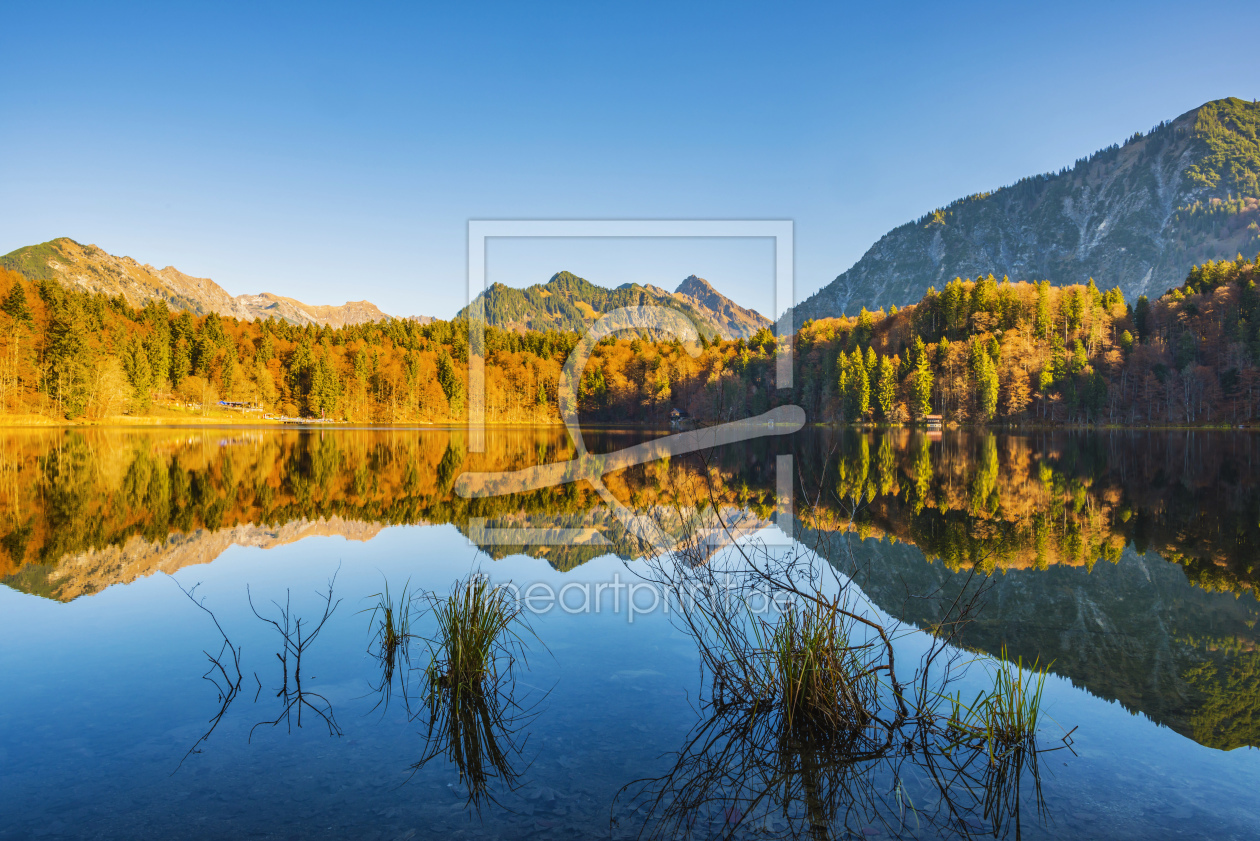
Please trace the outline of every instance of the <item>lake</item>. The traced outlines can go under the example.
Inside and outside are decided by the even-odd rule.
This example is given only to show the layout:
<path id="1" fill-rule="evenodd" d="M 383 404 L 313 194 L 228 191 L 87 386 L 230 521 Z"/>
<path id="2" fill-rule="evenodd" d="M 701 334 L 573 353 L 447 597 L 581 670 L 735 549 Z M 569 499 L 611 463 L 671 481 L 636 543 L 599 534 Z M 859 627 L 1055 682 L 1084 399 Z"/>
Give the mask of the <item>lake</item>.
<path id="1" fill-rule="evenodd" d="M 464 430 L 239 428 L 6 430 L 0 445 L 0 838 L 465 838 L 808 837 L 1253 838 L 1260 834 L 1260 603 L 1260 439 L 1247 432 L 865 432 L 811 428 L 618 468 L 601 478 L 492 496 L 461 497 L 461 477 L 575 459 L 579 452 L 562 428 L 488 429 L 485 452 L 470 452 Z M 947 688 L 968 699 L 986 686 L 998 660 L 1047 665 L 1036 756 L 995 782 L 991 758 L 948 780 L 911 745 L 826 749 L 826 770 L 809 765 L 817 750 L 725 730 L 715 748 L 705 741 L 717 717 L 695 640 L 648 582 L 679 559 L 658 555 L 626 515 L 649 520 L 690 548 L 694 568 L 739 562 L 739 547 L 758 546 L 765 557 L 801 556 L 860 600 L 862 615 L 891 630 L 904 675 L 931 650 L 961 599 L 976 600 L 947 650 L 957 669 Z M 429 732 L 421 699 L 425 648 L 417 642 L 384 691 L 374 640 L 376 593 L 443 593 L 474 571 L 538 596 L 497 735 L 499 756 L 479 771 Z M 585 433 L 588 451 L 611 455 L 669 432 L 598 429 Z M 277 620 L 304 620 L 301 697 Z M 695 512 L 717 513 L 729 527 L 700 533 L 684 525 Z"/>

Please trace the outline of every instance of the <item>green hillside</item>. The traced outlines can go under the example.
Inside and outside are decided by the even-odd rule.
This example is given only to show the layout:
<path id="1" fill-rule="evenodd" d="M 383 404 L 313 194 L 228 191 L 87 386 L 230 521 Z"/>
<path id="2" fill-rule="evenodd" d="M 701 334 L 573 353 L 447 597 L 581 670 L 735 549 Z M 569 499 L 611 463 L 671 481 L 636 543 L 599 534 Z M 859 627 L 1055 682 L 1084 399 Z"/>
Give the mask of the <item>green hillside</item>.
<path id="1" fill-rule="evenodd" d="M 699 331 L 710 337 L 720 333 L 720 329 L 694 307 L 680 301 L 665 291 L 632 284 L 612 289 L 603 288 L 565 270 L 554 275 L 546 284 L 519 289 L 495 283 L 484 294 L 485 316 L 488 324 L 505 329 L 546 331 L 551 330 L 581 332 L 599 316 L 618 308 L 644 305 L 665 306 L 681 312 L 691 319 Z M 466 307 L 457 317 L 467 317 Z"/>
<path id="2" fill-rule="evenodd" d="M 15 271 L 34 281 L 41 280 L 58 280 L 57 274 L 49 265 L 50 260 L 58 262 L 66 262 L 59 245 L 64 239 L 79 247 L 79 244 L 65 238 L 61 238 L 39 244 L 20 248 L 0 257 L 0 267 Z"/>

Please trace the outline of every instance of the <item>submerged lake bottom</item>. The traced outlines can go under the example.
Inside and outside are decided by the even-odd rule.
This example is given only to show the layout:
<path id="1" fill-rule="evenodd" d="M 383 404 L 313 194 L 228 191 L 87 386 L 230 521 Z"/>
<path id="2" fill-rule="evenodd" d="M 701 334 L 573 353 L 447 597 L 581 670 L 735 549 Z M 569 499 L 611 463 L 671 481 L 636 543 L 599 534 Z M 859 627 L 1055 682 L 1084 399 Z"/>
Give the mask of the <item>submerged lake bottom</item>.
<path id="1" fill-rule="evenodd" d="M 461 475 L 519 470 L 578 457 L 562 429 L 490 429 L 485 453 L 470 453 L 461 431 L 89 430 L 10 432 L 0 443 L 0 838 L 790 838 L 1253 838 L 1260 834 L 1260 606 L 1255 597 L 1260 529 L 1259 443 L 1248 433 L 913 434 L 810 430 L 622 468 L 601 479 L 623 510 L 670 528 L 696 512 L 716 512 L 729 527 L 692 537 L 687 569 L 717 568 L 747 553 L 798 557 L 851 597 L 852 610 L 889 631 L 904 676 L 923 659 L 958 593 L 983 585 L 975 610 L 947 651 L 958 669 L 947 690 L 965 701 L 986 690 L 1000 661 L 1046 668 L 1034 762 L 1008 766 L 986 757 L 948 786 L 910 751 L 874 754 L 865 735 L 838 749 L 753 739 L 731 710 L 713 707 L 713 679 L 685 622 L 648 584 L 670 559 L 650 557 L 603 495 L 582 482 L 473 499 L 457 493 Z M 503 762 L 435 747 L 424 695 L 433 615 L 415 611 L 412 644 L 383 691 L 375 608 L 382 592 L 443 595 L 475 573 L 534 600 L 494 738 Z M 585 442 L 590 452 L 615 453 L 646 437 L 629 431 L 596 431 Z M 276 626 L 286 613 L 305 628 L 299 678 L 294 651 Z"/>

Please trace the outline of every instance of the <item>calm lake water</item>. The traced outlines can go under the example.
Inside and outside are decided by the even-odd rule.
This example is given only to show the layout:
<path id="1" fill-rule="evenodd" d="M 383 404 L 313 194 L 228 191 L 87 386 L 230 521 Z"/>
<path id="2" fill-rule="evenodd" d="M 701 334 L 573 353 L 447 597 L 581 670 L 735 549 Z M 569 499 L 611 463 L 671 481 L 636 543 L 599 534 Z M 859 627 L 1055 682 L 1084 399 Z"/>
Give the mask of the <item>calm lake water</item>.
<path id="1" fill-rule="evenodd" d="M 465 472 L 514 470 L 576 456 L 562 429 L 490 430 L 485 453 L 470 453 L 460 430 L 78 429 L 5 432 L 0 438 L 0 778 L 0 838 L 630 838 L 655 832 L 634 781 L 668 778 L 705 715 L 697 646 L 643 591 L 633 610 L 609 588 L 583 609 L 583 584 L 636 582 L 643 550 L 593 488 L 584 482 L 488 499 L 464 499 L 452 490 Z M 629 510 L 648 515 L 706 505 L 740 518 L 739 539 L 783 544 L 789 534 L 860 585 L 874 618 L 930 629 L 976 565 L 993 582 L 961 641 L 974 663 L 955 687 L 974 695 L 995 655 L 1050 664 L 1040 742 L 1066 746 L 1039 759 L 1041 810 L 1030 777 L 1018 794 L 1025 806 L 999 833 L 1030 838 L 1254 838 L 1260 835 L 1260 603 L 1260 439 L 1244 433 L 869 434 L 810 429 L 632 467 L 603 477 L 607 492 Z M 567 603 L 531 619 L 537 638 L 513 692 L 523 710 L 506 740 L 515 782 L 491 782 L 492 801 L 473 808 L 456 765 L 443 756 L 413 768 L 426 753 L 425 725 L 395 696 L 382 704 L 379 665 L 370 652 L 373 596 L 383 588 L 446 591 L 476 569 L 501 582 L 569 590 Z M 855 762 L 853 804 L 821 837 L 992 837 L 992 819 L 979 807 L 942 822 L 939 792 L 921 767 Z M 302 681 L 310 702 L 284 717 L 282 639 L 267 622 L 288 599 L 292 615 L 317 623 L 333 577 L 333 614 L 303 656 Z M 782 837 L 803 827 L 771 811 L 752 819 L 722 803 L 726 776 L 712 790 L 711 806 L 676 837 Z M 228 699 L 203 675 L 224 644 L 215 621 L 240 653 L 241 689 Z M 656 433 L 595 430 L 585 440 L 591 452 L 615 453 Z M 900 635 L 897 655 L 910 661 L 926 648 L 926 633 Z M 790 470 L 793 504 L 787 506 L 783 470 Z"/>

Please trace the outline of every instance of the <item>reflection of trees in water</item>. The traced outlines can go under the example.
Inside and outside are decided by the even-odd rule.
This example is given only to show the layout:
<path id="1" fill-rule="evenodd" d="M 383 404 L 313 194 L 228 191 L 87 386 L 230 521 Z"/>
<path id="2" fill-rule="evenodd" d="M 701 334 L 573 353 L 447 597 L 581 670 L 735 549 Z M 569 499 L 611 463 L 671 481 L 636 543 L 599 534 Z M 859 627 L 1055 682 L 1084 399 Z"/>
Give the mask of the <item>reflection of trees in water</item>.
<path id="1" fill-rule="evenodd" d="M 1260 507 L 1250 436 L 1206 433 L 997 435 L 983 432 L 946 435 L 939 443 L 904 431 L 869 434 L 846 431 L 802 433 L 792 441 L 756 441 L 712 455 L 723 500 L 767 516 L 774 506 L 773 460 L 780 451 L 796 453 L 798 463 L 820 472 L 825 461 L 830 485 L 841 498 L 862 489 L 873 504 L 853 526 L 861 533 L 894 535 L 959 568 L 981 553 L 994 557 L 1001 567 L 1093 564 L 1099 557 L 1114 561 L 1125 544 L 1152 550 L 1185 566 L 1192 580 L 1209 589 L 1246 589 L 1260 576 L 1253 559 L 1260 553 Z M 602 504 L 585 485 L 568 485 L 504 498 L 463 500 L 449 490 L 457 474 L 466 470 L 505 470 L 572 456 L 572 446 L 557 429 L 491 430 L 487 454 L 467 453 L 462 431 L 131 432 L 96 430 L 14 433 L 0 440 L 0 458 L 11 481 L 0 482 L 0 567 L 11 576 L 29 563 L 52 568 L 69 555 L 121 545 L 135 537 L 158 543 L 174 533 L 333 518 L 388 524 L 446 522 L 528 513 L 543 522 L 552 514 L 589 512 Z M 696 469 L 688 458 L 645 465 L 607 477 L 609 489 L 636 509 L 676 503 L 672 479 Z M 591 551 L 553 552 L 548 557 L 564 569 L 588 559 Z M 595 451 L 619 447 L 617 435 L 591 436 Z"/>
<path id="2" fill-rule="evenodd" d="M 1237 639 L 1219 641 L 1213 648 L 1224 652 L 1225 656 L 1213 658 L 1187 670 L 1184 676 L 1187 683 L 1205 697 L 1203 703 L 1192 715 L 1193 738 L 1200 743 L 1230 749 L 1239 746 L 1260 746 L 1260 709 L 1256 708 L 1260 695 L 1260 652 L 1253 650 L 1240 651 Z"/>
<path id="3" fill-rule="evenodd" d="M 1260 574 L 1260 504 L 1250 436 L 1204 433 L 1011 436 L 964 432 L 935 442 L 905 431 L 871 434 L 843 431 L 798 434 L 792 441 L 755 441 L 711 455 L 720 500 L 767 518 L 775 506 L 773 460 L 780 451 L 796 453 L 797 464 L 829 476 L 827 487 L 842 498 L 861 492 L 872 503 L 854 524 L 840 523 L 843 512 L 827 511 L 825 493 L 814 526 L 852 528 L 864 535 L 892 535 L 959 569 L 983 555 L 1002 568 L 1093 564 L 1099 557 L 1114 561 L 1126 544 L 1155 551 L 1185 567 L 1192 581 L 1208 589 L 1246 590 Z M 554 516 L 598 511 L 603 503 L 582 483 L 498 498 L 463 500 L 450 491 L 460 471 L 513 469 L 573 455 L 563 431 L 491 430 L 487 454 L 467 453 L 462 431 L 131 432 L 84 430 L 9 435 L 0 442 L 6 482 L 0 483 L 0 564 L 12 584 L 43 592 L 56 589 L 37 570 L 13 579 L 27 565 L 55 568 L 67 556 L 124 545 L 133 537 L 157 544 L 169 536 L 250 524 L 270 527 L 331 518 L 385 524 L 452 522 L 466 528 L 469 518 L 530 517 L 545 525 Z M 683 458 L 612 473 L 605 484 L 630 507 L 642 509 L 679 504 L 686 476 L 699 477 L 694 460 Z M 551 547 L 546 556 L 565 570 L 607 549 Z M 614 534 L 612 550 L 632 556 L 638 547 Z M 591 440 L 596 450 L 617 448 L 615 435 Z M 488 547 L 495 556 L 529 547 Z"/>
<path id="4" fill-rule="evenodd" d="M 348 523 L 453 523 L 465 530 L 471 517 L 513 527 L 595 524 L 611 545 L 486 547 L 494 558 L 525 551 L 565 570 L 610 551 L 630 558 L 640 547 L 606 519 L 602 502 L 581 482 L 503 498 L 463 500 L 449 486 L 463 470 L 504 470 L 573 457 L 572 444 L 561 429 L 490 429 L 487 454 L 467 453 L 462 430 L 23 430 L 0 437 L 0 568 L 9 587 L 65 599 L 158 569 L 167 549 L 151 550 L 140 566 L 129 566 L 125 546 L 161 544 L 173 535 L 194 535 L 178 544 L 183 551 L 202 533 L 252 524 L 278 532 L 287 524 L 339 518 Z M 1089 570 L 1101 559 L 1116 562 L 1126 544 L 1176 562 L 1199 592 L 1248 592 L 1260 574 L 1260 492 L 1253 437 L 1228 433 L 946 433 L 939 442 L 912 433 L 811 430 L 786 439 L 755 441 L 708 455 L 717 502 L 766 519 L 774 509 L 774 457 L 792 451 L 803 488 L 824 483 L 807 526 L 911 543 L 942 565 L 926 565 L 912 553 L 904 569 L 966 570 L 981 561 L 1012 576 L 1019 570 Z M 1124 608 L 1108 577 L 1096 573 L 1054 593 L 1052 578 L 1010 577 L 1011 606 L 1033 599 L 1067 628 L 1108 628 L 1102 633 L 1073 632 L 1078 653 L 1057 652 L 1058 670 L 1076 674 L 1101 693 L 1176 723 L 1190 713 L 1167 712 L 1169 697 L 1190 711 L 1215 684 L 1230 698 L 1231 663 L 1257 643 L 1254 626 L 1230 618 L 1226 627 L 1201 627 L 1196 616 L 1230 616 L 1252 601 L 1205 600 L 1190 593 L 1180 577 L 1161 583 L 1165 597 L 1143 617 Z M 693 504 L 695 484 L 706 476 L 693 457 L 610 474 L 605 483 L 620 500 L 642 512 Z M 640 440 L 631 433 L 601 432 L 587 436 L 591 452 L 606 452 Z M 1199 652 L 1189 659 L 1150 660 L 1156 645 Z M 1215 744 L 1238 743 L 1235 726 L 1214 718 Z M 854 519 L 833 500 L 859 494 L 869 501 Z M 1127 599 L 1140 601 L 1154 584 L 1126 580 Z M 1051 641 L 1045 633 L 1018 650 L 1030 658 Z M 1092 609 L 1073 593 L 1081 587 L 1091 593 Z M 1139 663 L 1153 667 L 1147 680 L 1138 680 Z M 996 651 L 1002 639 L 996 634 L 984 647 Z M 1211 637 L 1222 643 L 1186 643 Z"/>
<path id="5" fill-rule="evenodd" d="M 892 536 L 916 545 L 931 558 L 939 558 L 959 570 L 983 554 L 1001 568 L 1044 567 L 1057 564 L 1092 566 L 1098 559 L 1117 560 L 1125 545 L 1152 550 L 1186 567 L 1190 579 L 1207 590 L 1247 590 L 1260 578 L 1254 559 L 1260 551 L 1260 488 L 1249 465 L 1260 453 L 1249 436 L 1209 433 L 1000 435 L 982 432 L 947 435 L 939 443 L 905 433 L 863 435 L 852 432 L 801 439 L 797 451 L 802 463 L 819 464 L 830 442 L 836 493 L 842 497 L 863 490 L 872 504 L 853 525 L 827 521 L 825 512 L 812 526 L 853 529 L 863 536 Z M 879 446 L 880 456 L 872 463 L 870 447 Z M 884 447 L 891 441 L 892 460 Z"/>
<path id="6" fill-rule="evenodd" d="M 72 431 L 61 434 L 0 439 L 0 449 L 9 448 L 20 481 L 0 491 L 0 539 L 0 567 L 10 585 L 56 597 L 56 586 L 46 575 L 71 556 L 125 545 L 132 538 L 160 544 L 170 536 L 251 524 L 275 528 L 291 522 L 327 519 L 393 524 L 453 522 L 465 527 L 468 519 L 526 515 L 545 520 L 557 512 L 589 512 L 603 505 L 586 486 L 568 485 L 497 499 L 465 500 L 451 493 L 450 486 L 462 470 L 510 469 L 532 465 L 540 455 L 560 459 L 573 456 L 563 432 L 547 430 L 490 431 L 488 454 L 467 454 L 462 431 L 406 432 L 382 431 L 299 432 L 207 433 Z M 664 471 L 650 464 L 609 477 L 608 486 L 630 504 L 654 505 L 671 500 L 670 484 L 681 468 L 677 463 Z M 751 475 L 744 469 L 742 481 L 760 486 L 742 496 L 746 506 L 773 508 L 772 476 L 764 463 Z M 605 551 L 556 549 L 552 562 L 567 569 Z M 743 464 L 733 457 L 726 473 L 732 477 Z M 627 557 L 638 548 L 629 543 L 620 548 Z"/>

